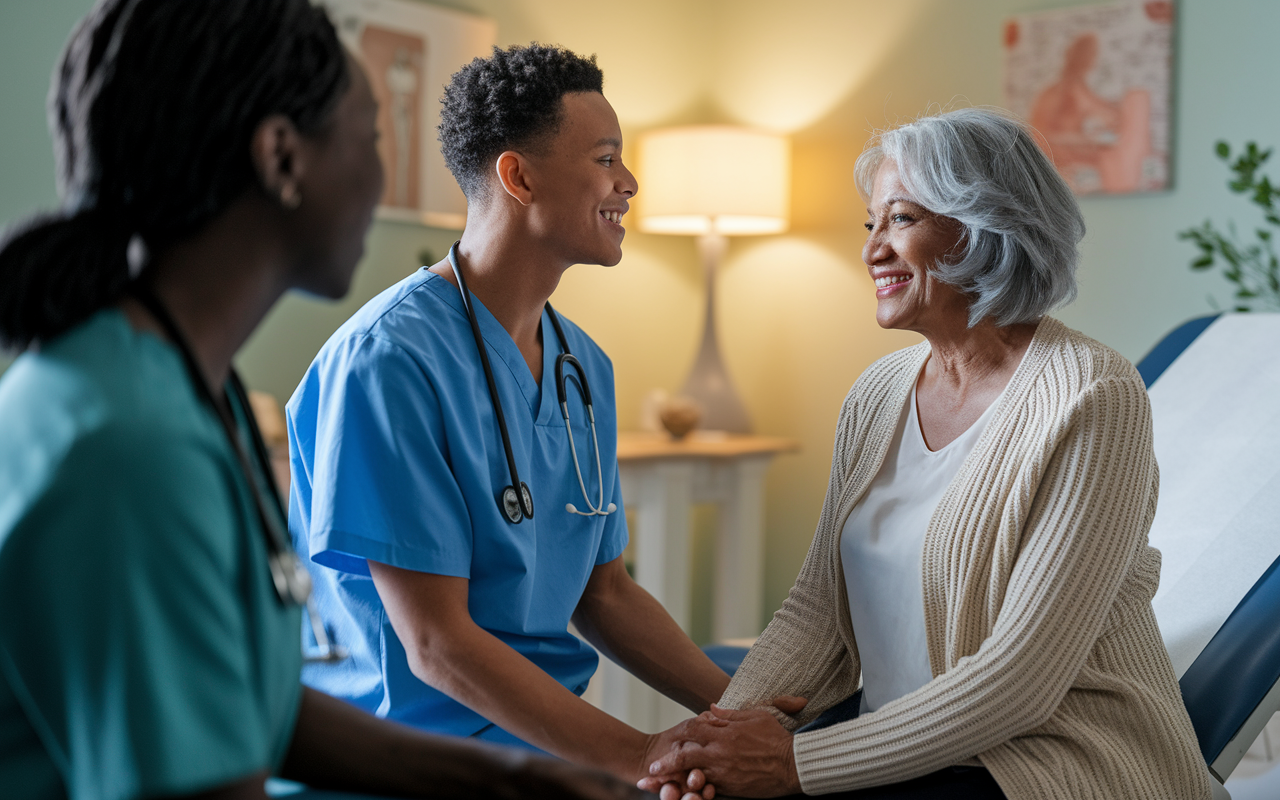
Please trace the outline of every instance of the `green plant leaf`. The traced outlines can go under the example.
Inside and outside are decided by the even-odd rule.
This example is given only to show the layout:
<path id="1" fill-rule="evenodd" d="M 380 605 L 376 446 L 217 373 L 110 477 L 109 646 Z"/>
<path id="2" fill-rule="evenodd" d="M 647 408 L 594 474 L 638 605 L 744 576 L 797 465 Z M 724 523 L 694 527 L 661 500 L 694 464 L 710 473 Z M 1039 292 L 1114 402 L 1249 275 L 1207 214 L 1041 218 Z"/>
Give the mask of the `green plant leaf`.
<path id="1" fill-rule="evenodd" d="M 1222 231 L 1207 218 L 1200 226 L 1183 229 L 1176 233 L 1178 239 L 1192 244 L 1200 253 L 1188 262 L 1191 270 L 1204 271 L 1219 266 L 1221 277 L 1233 286 L 1237 311 L 1246 312 L 1259 302 L 1261 308 L 1280 310 L 1280 260 L 1273 242 L 1280 241 L 1274 230 L 1255 225 L 1247 238 L 1242 237 L 1235 220 L 1228 220 Z M 1226 162 L 1230 174 L 1226 183 L 1231 192 L 1245 195 L 1260 211 L 1267 225 L 1280 228 L 1280 202 L 1280 187 L 1259 170 L 1272 155 L 1272 149 L 1261 149 L 1256 141 L 1245 142 L 1233 161 L 1231 146 L 1223 139 L 1214 145 L 1215 154 Z M 1209 303 L 1215 310 L 1220 307 L 1210 294 Z"/>
<path id="2" fill-rule="evenodd" d="M 1266 210 L 1270 209 L 1272 205 L 1273 188 L 1268 177 L 1264 175 L 1257 183 L 1254 188 L 1254 195 L 1252 199 L 1255 204 Z"/>

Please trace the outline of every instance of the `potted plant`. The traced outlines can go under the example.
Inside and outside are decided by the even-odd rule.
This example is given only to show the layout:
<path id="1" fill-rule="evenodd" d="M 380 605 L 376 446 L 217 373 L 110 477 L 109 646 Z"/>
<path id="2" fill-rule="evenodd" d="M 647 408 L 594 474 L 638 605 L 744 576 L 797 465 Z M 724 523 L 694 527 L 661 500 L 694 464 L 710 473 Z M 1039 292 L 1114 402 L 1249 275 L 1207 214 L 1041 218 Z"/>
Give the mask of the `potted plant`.
<path id="1" fill-rule="evenodd" d="M 1272 149 L 1260 150 L 1255 142 L 1248 142 L 1233 162 L 1230 146 L 1224 141 L 1219 141 L 1215 147 L 1217 156 L 1228 164 L 1235 177 L 1227 185 L 1234 193 L 1247 195 L 1262 212 L 1265 226 L 1255 228 L 1255 237 L 1241 238 L 1233 221 L 1229 222 L 1225 234 L 1208 219 L 1199 227 L 1188 228 L 1178 233 L 1179 238 L 1193 242 L 1200 254 L 1189 264 L 1193 270 L 1208 270 L 1220 265 L 1224 277 L 1235 286 L 1234 310 L 1240 312 L 1256 310 L 1280 311 L 1280 261 L 1275 246 L 1274 235 L 1280 228 L 1280 209 L 1276 206 L 1280 197 L 1280 187 L 1273 185 L 1268 176 L 1260 173 L 1260 168 L 1271 155 Z"/>

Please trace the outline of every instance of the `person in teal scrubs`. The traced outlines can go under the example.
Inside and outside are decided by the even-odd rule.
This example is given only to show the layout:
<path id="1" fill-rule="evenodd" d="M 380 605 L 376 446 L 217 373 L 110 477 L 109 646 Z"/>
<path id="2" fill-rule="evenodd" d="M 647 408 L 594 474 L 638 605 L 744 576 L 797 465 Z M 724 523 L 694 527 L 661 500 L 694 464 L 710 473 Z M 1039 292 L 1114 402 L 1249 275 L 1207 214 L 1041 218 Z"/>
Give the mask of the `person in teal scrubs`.
<path id="1" fill-rule="evenodd" d="M 580 698 L 598 662 L 594 649 L 567 630 L 571 622 L 593 646 L 696 714 L 718 700 L 729 678 L 692 643 L 662 606 L 628 576 L 621 556 L 628 540 L 616 460 L 616 422 L 612 363 L 589 336 L 546 304 L 565 271 L 575 264 L 616 265 L 622 257 L 623 219 L 638 188 L 622 157 L 622 135 L 595 59 L 537 44 L 500 50 L 459 70 L 445 90 L 439 134 L 445 161 L 467 196 L 467 226 L 447 259 L 423 268 L 373 299 L 334 334 L 316 358 L 287 406 L 292 470 L 290 525 L 297 548 L 310 562 L 322 616 L 352 657 L 344 663 L 308 665 L 303 680 L 377 714 L 427 730 L 531 747 L 635 781 L 670 744 L 670 732 L 647 736 Z M 578 360 L 593 399 L 597 457 L 579 373 L 556 363 L 568 352 Z M 504 488 L 527 484 L 531 504 L 504 498 Z M 574 447 L 561 415 L 561 401 L 569 415 Z M 692 775 L 688 788 L 712 792 Z"/>
<path id="2" fill-rule="evenodd" d="M 376 105 L 363 70 L 344 52 L 324 11 L 303 0 L 101 0 L 74 31 L 57 72 L 50 103 L 63 208 L 11 227 L 0 241 L 0 344 L 26 349 L 0 380 L 0 794 L 19 800 L 120 800 L 163 797 L 263 798 L 265 776 L 275 773 L 320 787 L 403 795 L 623 798 L 637 793 L 615 779 L 521 751 L 479 746 L 391 724 L 300 684 L 299 628 L 310 582 L 288 543 L 286 523 L 232 357 L 283 292 L 295 288 L 331 298 L 345 294 L 384 181 L 377 152 Z"/>

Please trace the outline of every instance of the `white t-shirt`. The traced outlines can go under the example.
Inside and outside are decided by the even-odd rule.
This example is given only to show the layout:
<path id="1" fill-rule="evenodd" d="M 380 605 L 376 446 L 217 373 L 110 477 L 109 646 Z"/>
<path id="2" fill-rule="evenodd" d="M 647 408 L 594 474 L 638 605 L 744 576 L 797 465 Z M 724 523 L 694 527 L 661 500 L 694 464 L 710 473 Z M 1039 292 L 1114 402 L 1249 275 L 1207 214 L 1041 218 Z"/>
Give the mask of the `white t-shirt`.
<path id="1" fill-rule="evenodd" d="M 862 712 L 872 711 L 927 684 L 933 676 L 928 655 L 923 608 L 922 549 L 927 525 L 946 490 L 985 429 L 996 402 L 992 403 L 967 431 L 938 451 L 930 451 L 924 441 L 916 410 L 916 393 L 914 387 L 904 408 L 884 463 L 844 525 L 841 541 L 841 558 L 850 610 L 862 668 L 863 681 Z"/>

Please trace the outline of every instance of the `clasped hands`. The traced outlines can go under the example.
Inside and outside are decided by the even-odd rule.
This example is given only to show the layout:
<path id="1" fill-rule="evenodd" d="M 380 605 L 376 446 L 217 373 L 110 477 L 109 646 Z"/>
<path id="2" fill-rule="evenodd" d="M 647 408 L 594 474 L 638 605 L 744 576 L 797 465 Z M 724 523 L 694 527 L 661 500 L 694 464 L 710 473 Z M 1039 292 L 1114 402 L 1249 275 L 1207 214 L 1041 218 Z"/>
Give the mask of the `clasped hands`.
<path id="1" fill-rule="evenodd" d="M 774 797 L 801 792 L 792 749 L 792 734 L 783 727 L 766 706 L 732 711 L 712 705 L 711 709 L 653 737 L 647 752 L 660 755 L 647 766 L 648 776 L 636 783 L 644 791 L 659 793 L 661 800 L 711 800 L 717 792 L 742 797 Z M 807 699 L 791 696 L 778 696 L 770 705 L 787 714 L 797 714 L 807 703 Z"/>

